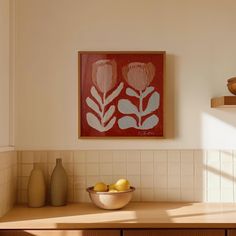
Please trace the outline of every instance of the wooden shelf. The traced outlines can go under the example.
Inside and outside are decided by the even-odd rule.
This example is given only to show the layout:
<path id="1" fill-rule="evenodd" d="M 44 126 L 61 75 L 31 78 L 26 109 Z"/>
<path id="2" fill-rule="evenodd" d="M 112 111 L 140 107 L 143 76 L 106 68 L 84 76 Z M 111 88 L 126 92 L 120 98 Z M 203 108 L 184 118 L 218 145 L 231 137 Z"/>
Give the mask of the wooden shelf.
<path id="1" fill-rule="evenodd" d="M 212 98 L 211 101 L 211 108 L 236 108 L 236 96 L 221 96 L 223 97 Z"/>

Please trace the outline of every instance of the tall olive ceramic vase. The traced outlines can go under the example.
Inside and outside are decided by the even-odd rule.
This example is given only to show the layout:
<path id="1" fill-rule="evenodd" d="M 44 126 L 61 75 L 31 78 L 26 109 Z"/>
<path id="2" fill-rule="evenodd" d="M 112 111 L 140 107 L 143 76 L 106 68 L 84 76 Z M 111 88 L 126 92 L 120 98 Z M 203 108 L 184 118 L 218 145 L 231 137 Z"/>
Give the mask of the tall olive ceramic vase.
<path id="1" fill-rule="evenodd" d="M 45 205 L 46 195 L 46 185 L 43 172 L 41 168 L 39 163 L 34 163 L 34 166 L 32 171 L 31 172 L 28 184 L 27 194 L 28 196 L 28 206 L 31 207 L 41 207 Z"/>
<path id="2" fill-rule="evenodd" d="M 66 204 L 67 196 L 67 184 L 68 186 L 67 179 L 67 175 L 65 170 L 63 166 L 62 165 L 62 160 L 60 159 L 56 159 L 56 165 L 53 171 L 51 178 L 50 189 L 51 205 L 56 206 L 62 206 Z"/>

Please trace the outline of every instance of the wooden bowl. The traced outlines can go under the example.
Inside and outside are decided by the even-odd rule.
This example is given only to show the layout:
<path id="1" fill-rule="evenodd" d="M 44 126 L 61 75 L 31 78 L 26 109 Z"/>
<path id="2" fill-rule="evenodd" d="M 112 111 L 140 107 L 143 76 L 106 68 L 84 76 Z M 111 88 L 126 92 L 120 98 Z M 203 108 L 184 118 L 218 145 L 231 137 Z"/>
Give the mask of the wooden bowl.
<path id="1" fill-rule="evenodd" d="M 228 79 L 228 83 L 227 86 L 229 90 L 232 94 L 236 95 L 236 77 L 231 77 L 233 78 Z"/>
<path id="2" fill-rule="evenodd" d="M 129 203 L 132 198 L 133 193 L 135 190 L 135 188 L 134 187 L 130 187 L 130 189 L 125 191 L 117 192 L 97 192 L 93 190 L 93 187 L 89 187 L 86 189 L 89 194 L 91 200 L 97 207 L 110 210 L 119 209 L 125 206 Z"/>
<path id="3" fill-rule="evenodd" d="M 229 83 L 236 83 L 236 77 L 233 77 L 229 79 L 226 81 Z"/>

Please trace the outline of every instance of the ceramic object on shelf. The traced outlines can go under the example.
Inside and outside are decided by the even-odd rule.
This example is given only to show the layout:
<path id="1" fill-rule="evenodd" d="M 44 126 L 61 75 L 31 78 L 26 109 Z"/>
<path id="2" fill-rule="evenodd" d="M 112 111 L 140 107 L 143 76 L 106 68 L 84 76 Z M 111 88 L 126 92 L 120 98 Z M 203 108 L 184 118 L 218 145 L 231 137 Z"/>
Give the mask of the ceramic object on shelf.
<path id="1" fill-rule="evenodd" d="M 231 77 L 233 78 L 228 79 L 228 83 L 227 86 L 229 90 L 232 94 L 236 95 L 236 77 Z"/>
<path id="2" fill-rule="evenodd" d="M 31 207 L 41 207 L 45 205 L 46 197 L 46 185 L 44 175 L 40 165 L 40 163 L 34 163 L 34 166 L 32 171 L 31 172 L 28 184 L 27 192 L 28 200 L 28 206 Z"/>
<path id="3" fill-rule="evenodd" d="M 67 192 L 68 184 L 67 175 L 65 170 L 62 164 L 62 159 L 56 159 L 56 165 L 53 171 L 51 178 L 50 189 L 50 193 L 51 205 L 54 206 L 62 206 L 66 204 L 67 198 Z"/>

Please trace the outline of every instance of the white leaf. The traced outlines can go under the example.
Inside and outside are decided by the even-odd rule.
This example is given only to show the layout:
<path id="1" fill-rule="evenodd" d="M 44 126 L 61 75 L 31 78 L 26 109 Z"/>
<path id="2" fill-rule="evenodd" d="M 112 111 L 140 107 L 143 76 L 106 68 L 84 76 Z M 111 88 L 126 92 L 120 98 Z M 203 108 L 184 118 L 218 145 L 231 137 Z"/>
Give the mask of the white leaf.
<path id="1" fill-rule="evenodd" d="M 152 115 L 146 119 L 143 123 L 141 127 L 139 127 L 139 129 L 146 130 L 151 129 L 157 125 L 159 121 L 159 118 L 155 115 L 154 114 Z"/>
<path id="2" fill-rule="evenodd" d="M 94 111 L 101 116 L 101 113 L 97 104 L 89 97 L 87 97 L 86 100 L 87 105 Z"/>
<path id="3" fill-rule="evenodd" d="M 152 112 L 158 109 L 158 108 L 160 104 L 160 96 L 158 92 L 154 92 L 149 99 L 147 106 L 145 110 L 142 114 L 142 116 L 144 116 L 151 113 Z"/>
<path id="4" fill-rule="evenodd" d="M 124 84 L 122 81 L 117 88 L 107 97 L 105 101 L 105 105 L 109 104 L 109 103 L 115 99 L 120 93 L 123 88 Z"/>
<path id="5" fill-rule="evenodd" d="M 144 98 L 151 93 L 154 89 L 154 87 L 152 86 L 149 87 L 148 86 L 144 92 L 143 91 L 142 98 Z"/>
<path id="6" fill-rule="evenodd" d="M 102 107 L 102 100 L 95 87 L 93 86 L 92 86 L 90 91 L 93 97 L 95 98 L 98 103 L 99 103 L 100 107 Z"/>
<path id="7" fill-rule="evenodd" d="M 118 103 L 118 109 L 121 113 L 126 114 L 137 114 L 135 115 L 139 116 L 139 113 L 137 107 L 131 102 L 127 99 L 120 99 Z"/>
<path id="8" fill-rule="evenodd" d="M 104 128 L 101 124 L 97 117 L 93 114 L 91 113 L 87 113 L 86 116 L 87 121 L 90 127 L 91 127 L 100 132 L 104 132 Z"/>
<path id="9" fill-rule="evenodd" d="M 126 92 L 127 95 L 139 98 L 139 95 L 135 92 L 137 91 L 132 90 L 134 89 L 128 88 L 127 87 Z"/>
<path id="10" fill-rule="evenodd" d="M 106 123 L 106 122 L 111 118 L 115 111 L 115 107 L 113 104 L 112 107 L 111 105 L 105 114 L 102 120 L 102 122 Z"/>
<path id="11" fill-rule="evenodd" d="M 136 128 L 137 128 L 137 123 L 135 119 L 133 117 L 129 116 L 125 116 L 123 117 L 118 120 L 118 124 L 120 129 Z"/>
<path id="12" fill-rule="evenodd" d="M 105 125 L 104 131 L 107 131 L 113 127 L 116 121 L 116 117 L 113 117 L 106 126 Z"/>

